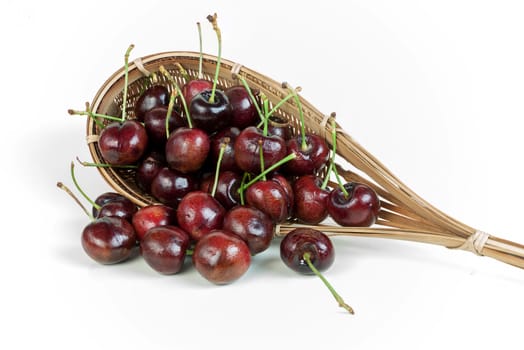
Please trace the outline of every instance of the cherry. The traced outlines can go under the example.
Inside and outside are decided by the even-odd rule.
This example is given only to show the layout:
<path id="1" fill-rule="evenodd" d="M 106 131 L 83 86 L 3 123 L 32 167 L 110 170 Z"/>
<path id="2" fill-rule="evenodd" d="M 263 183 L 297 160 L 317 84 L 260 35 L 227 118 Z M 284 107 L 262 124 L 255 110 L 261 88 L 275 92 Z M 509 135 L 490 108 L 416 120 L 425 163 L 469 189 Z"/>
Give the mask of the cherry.
<path id="1" fill-rule="evenodd" d="M 249 126 L 253 126 L 256 122 L 258 118 L 258 113 L 245 87 L 241 85 L 235 85 L 228 88 L 224 91 L 229 101 L 231 113 L 231 124 L 239 129 L 243 129 Z"/>
<path id="2" fill-rule="evenodd" d="M 206 131 L 206 132 L 210 134 L 223 128 L 230 123 L 231 112 L 229 100 L 223 91 L 219 90 L 215 90 L 213 100 L 210 99 L 213 95 L 213 90 L 206 90 L 193 97 L 193 98 L 190 104 L 190 113 L 195 126 Z"/>
<path id="3" fill-rule="evenodd" d="M 153 180 L 157 175 L 167 164 L 164 157 L 163 153 L 152 151 L 138 164 L 135 175 L 135 180 L 137 184 L 140 188 L 148 193 L 151 193 L 151 184 Z"/>
<path id="4" fill-rule="evenodd" d="M 127 198 L 120 194 L 115 192 L 105 192 L 98 196 L 94 201 L 95 205 L 92 206 L 92 213 L 93 217 L 97 217 L 98 215 L 99 209 L 107 203 L 112 201 L 119 200 L 126 200 Z"/>
<path id="5" fill-rule="evenodd" d="M 189 233 L 193 240 L 199 240 L 213 230 L 218 229 L 222 227 L 225 210 L 223 206 L 212 196 L 208 193 L 201 191 L 193 191 L 184 196 L 180 202 L 176 213 L 179 226 L 184 230 Z"/>
<path id="6" fill-rule="evenodd" d="M 234 207 L 227 212 L 224 218 L 223 229 L 231 232 L 237 235 L 246 242 L 252 255 L 254 255 L 266 250 L 269 247 L 273 237 L 274 226 L 272 220 L 263 212 L 253 207 L 240 205 Z"/>
<path id="7" fill-rule="evenodd" d="M 288 205 L 289 216 L 293 215 L 294 201 L 294 194 L 293 189 L 291 184 L 288 180 L 287 178 L 280 174 L 275 173 L 269 177 L 271 181 L 275 182 L 281 186 L 285 193 Z"/>
<path id="8" fill-rule="evenodd" d="M 176 208 L 181 200 L 185 195 L 198 188 L 198 182 L 195 177 L 189 174 L 184 174 L 166 167 L 158 172 L 151 184 L 151 194 L 162 203 L 171 207 Z"/>
<path id="9" fill-rule="evenodd" d="M 295 180 L 293 184 L 293 189 L 295 201 L 293 216 L 305 224 L 317 224 L 323 221 L 329 215 L 326 208 L 327 204 L 327 199 L 329 196 L 329 191 L 322 188 L 322 180 L 318 177 L 314 175 L 304 175 Z"/>
<path id="10" fill-rule="evenodd" d="M 271 115 L 268 119 L 268 134 L 271 135 L 278 136 L 287 141 L 292 137 L 292 130 L 288 120 L 276 115 Z"/>
<path id="11" fill-rule="evenodd" d="M 153 204 L 140 208 L 133 216 L 132 220 L 132 224 L 136 232 L 138 240 L 142 240 L 148 230 L 154 227 L 168 225 L 176 225 L 176 213 L 174 209 L 168 206 L 160 204 Z"/>
<path id="12" fill-rule="evenodd" d="M 263 131 L 260 129 L 253 126 L 244 129 L 238 136 L 234 144 L 235 161 L 239 168 L 246 172 L 253 173 L 261 172 L 260 149 L 262 147 L 264 163 L 263 167 L 266 169 L 286 156 L 287 152 L 285 142 L 280 136 L 264 136 Z"/>
<path id="13" fill-rule="evenodd" d="M 169 92 L 167 88 L 163 85 L 155 84 L 146 89 L 139 97 L 136 102 L 134 108 L 135 116 L 137 120 L 143 122 L 148 111 L 159 107 L 168 105 L 169 97 Z"/>
<path id="14" fill-rule="evenodd" d="M 187 250 L 190 244 L 190 239 L 188 234 L 179 227 L 167 225 L 149 229 L 140 243 L 140 252 L 147 264 L 159 273 L 168 275 L 178 273 L 183 266 Z"/>
<path id="15" fill-rule="evenodd" d="M 166 143 L 165 152 L 167 162 L 171 168 L 184 173 L 194 172 L 200 169 L 206 160 L 210 147 L 210 142 L 208 134 L 201 129 L 181 127 L 171 133 Z"/>
<path id="16" fill-rule="evenodd" d="M 373 225 L 378 217 L 380 206 L 380 201 L 375 191 L 367 185 L 361 183 L 351 182 L 343 185 L 343 189 L 339 187 L 332 190 L 327 201 L 327 209 L 329 214 L 333 220 L 342 226 L 366 227 Z"/>
<path id="17" fill-rule="evenodd" d="M 330 151 L 328 146 L 324 139 L 314 134 L 306 134 L 305 138 L 305 142 L 302 142 L 302 136 L 297 136 L 288 140 L 286 147 L 287 147 L 288 153 L 295 153 L 297 156 L 292 160 L 286 164 L 285 169 L 286 173 L 297 176 L 310 174 L 314 174 L 323 168 L 329 160 Z"/>
<path id="18" fill-rule="evenodd" d="M 131 224 L 125 219 L 118 217 L 111 217 L 107 216 L 95 220 L 90 223 L 83 229 L 81 239 L 82 246 L 85 252 L 94 260 L 102 264 L 114 264 L 128 259 L 131 255 L 136 242 L 136 233 Z"/>
<path id="19" fill-rule="evenodd" d="M 149 141 L 154 145 L 163 147 L 167 141 L 166 124 L 166 119 L 168 111 L 168 106 L 160 106 L 152 109 L 145 113 L 144 120 L 144 125 L 148 135 Z M 173 131 L 178 128 L 183 126 L 187 126 L 187 121 L 177 111 L 173 110 L 170 115 L 168 123 L 169 131 Z"/>
<path id="20" fill-rule="evenodd" d="M 130 222 L 133 216 L 137 212 L 137 207 L 135 203 L 125 197 L 120 199 L 115 199 L 107 202 L 98 209 L 97 218 L 108 217 L 120 217 Z"/>
<path id="21" fill-rule="evenodd" d="M 241 185 L 242 177 L 238 173 L 230 171 L 225 171 L 220 173 L 217 182 L 216 191 L 214 196 L 225 209 L 229 209 L 240 203 L 240 196 L 238 191 Z M 215 180 L 214 176 L 210 176 L 201 182 L 200 189 L 205 192 L 212 193 L 213 185 Z"/>
<path id="22" fill-rule="evenodd" d="M 225 230 L 215 230 L 203 237 L 196 243 L 192 257 L 193 263 L 197 271 L 205 278 L 211 282 L 219 285 L 228 284 L 238 279 L 245 274 L 249 267 L 251 262 L 251 258 L 250 251 L 246 243 L 239 237 Z"/>
<path id="23" fill-rule="evenodd" d="M 111 165 L 128 165 L 133 164 L 141 158 L 147 146 L 148 140 L 147 132 L 142 124 L 134 120 L 128 120 L 124 122 L 115 122 L 111 123 L 104 128 L 100 134 L 98 142 L 100 151 L 104 159 Z"/>
<path id="24" fill-rule="evenodd" d="M 272 221 L 278 223 L 283 222 L 290 216 L 290 204 L 286 192 L 281 185 L 274 181 L 268 180 L 263 181 L 258 181 L 248 187 L 245 193 L 246 202 L 250 205 L 262 211 L 268 215 Z"/>
<path id="25" fill-rule="evenodd" d="M 240 133 L 240 129 L 234 126 L 230 126 L 223 129 L 214 134 L 211 138 L 210 142 L 209 161 L 214 164 L 217 163 L 220 152 L 221 147 L 225 142 L 225 148 L 223 152 L 223 156 L 221 161 L 220 168 L 223 171 L 240 171 L 235 161 L 234 148 L 234 144 L 236 139 Z"/>
<path id="26" fill-rule="evenodd" d="M 282 240 L 280 246 L 280 255 L 283 262 L 291 269 L 302 274 L 310 275 L 314 274 L 318 276 L 324 283 L 338 302 L 340 307 L 342 307 L 352 314 L 354 313 L 353 309 L 348 305 L 344 301 L 322 275 L 321 272 L 326 270 L 333 264 L 335 255 L 333 245 L 328 236 L 317 230 L 309 228 L 297 228 L 288 233 Z"/>

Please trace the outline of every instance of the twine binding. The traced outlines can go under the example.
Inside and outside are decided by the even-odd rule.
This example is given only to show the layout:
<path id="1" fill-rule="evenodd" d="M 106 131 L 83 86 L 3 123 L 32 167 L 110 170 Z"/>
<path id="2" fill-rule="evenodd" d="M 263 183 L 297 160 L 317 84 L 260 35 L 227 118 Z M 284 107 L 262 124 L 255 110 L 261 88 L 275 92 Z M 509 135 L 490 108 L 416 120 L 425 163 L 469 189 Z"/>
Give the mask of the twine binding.
<path id="1" fill-rule="evenodd" d="M 481 256 L 485 255 L 482 252 L 486 243 L 490 237 L 489 234 L 483 231 L 478 230 L 471 235 L 465 240 L 463 244 L 455 247 L 447 247 L 453 249 L 458 249 L 462 250 L 469 251 L 477 255 Z"/>
<path id="2" fill-rule="evenodd" d="M 144 66 L 141 58 L 138 58 L 133 61 L 137 68 L 141 73 L 147 77 L 149 77 L 151 74 L 151 72 L 147 70 Z"/>

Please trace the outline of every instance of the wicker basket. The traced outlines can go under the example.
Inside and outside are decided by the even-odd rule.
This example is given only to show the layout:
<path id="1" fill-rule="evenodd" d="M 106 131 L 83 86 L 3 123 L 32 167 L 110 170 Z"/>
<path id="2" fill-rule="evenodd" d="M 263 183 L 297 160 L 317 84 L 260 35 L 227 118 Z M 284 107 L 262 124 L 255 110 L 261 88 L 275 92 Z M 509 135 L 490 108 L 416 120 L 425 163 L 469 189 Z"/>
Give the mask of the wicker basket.
<path id="1" fill-rule="evenodd" d="M 417 195 L 398 179 L 377 159 L 368 152 L 342 129 L 338 128 L 337 157 L 339 172 L 346 180 L 365 182 L 374 188 L 381 198 L 382 207 L 377 224 L 369 228 L 342 227 L 328 224 L 315 227 L 330 235 L 342 235 L 390 238 L 435 244 L 450 248 L 464 249 L 479 255 L 485 255 L 524 269 L 524 246 L 485 233 L 455 220 L 431 205 Z M 129 79 L 127 103 L 128 118 L 134 118 L 133 106 L 143 89 L 149 73 L 158 71 L 160 66 L 164 66 L 181 85 L 185 82 L 178 65 L 182 66 L 191 78 L 196 78 L 199 64 L 199 54 L 191 52 L 166 52 L 139 58 L 129 65 Z M 263 91 L 270 101 L 279 101 L 287 95 L 288 91 L 283 88 L 281 84 L 261 74 L 222 58 L 218 84 L 222 89 L 237 84 L 233 72 L 244 77 L 252 89 Z M 128 169 L 98 167 L 100 172 L 109 185 L 141 206 L 156 203 L 155 199 L 136 186 L 134 179 L 134 170 Z M 106 81 L 96 95 L 91 105 L 93 112 L 112 115 L 120 115 L 124 82 L 124 68 L 121 68 Z M 319 111 L 307 101 L 301 98 L 307 131 L 322 135 L 331 143 L 329 117 Z M 97 144 L 100 129 L 92 119 L 88 117 L 87 130 L 87 141 L 94 161 L 98 163 L 104 162 Z M 290 99 L 276 113 L 289 121 L 295 133 L 299 128 L 297 105 Z M 216 56 L 203 55 L 203 78 L 212 79 L 216 66 Z M 299 225 L 294 223 L 276 226 L 276 235 L 283 235 Z M 159 73 L 158 77 L 161 82 L 164 76 Z"/>

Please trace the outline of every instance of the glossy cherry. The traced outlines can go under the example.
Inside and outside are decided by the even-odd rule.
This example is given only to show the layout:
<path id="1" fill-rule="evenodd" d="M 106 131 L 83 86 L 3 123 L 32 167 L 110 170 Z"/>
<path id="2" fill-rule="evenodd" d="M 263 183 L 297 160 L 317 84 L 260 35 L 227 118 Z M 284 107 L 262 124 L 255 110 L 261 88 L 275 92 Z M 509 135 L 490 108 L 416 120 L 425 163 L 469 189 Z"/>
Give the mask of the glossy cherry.
<path id="1" fill-rule="evenodd" d="M 194 126 L 203 130 L 210 134 L 230 125 L 231 111 L 229 100 L 223 91 L 216 89 L 213 101 L 210 101 L 212 90 L 206 90 L 193 97 L 189 107 L 190 113 Z"/>
<path id="2" fill-rule="evenodd" d="M 246 241 L 252 255 L 255 255 L 267 249 L 270 245 L 273 237 L 274 229 L 274 225 L 271 219 L 263 212 L 253 207 L 240 205 L 229 210 L 224 217 L 223 229 L 231 232 L 237 235 L 245 241 Z"/>
<path id="3" fill-rule="evenodd" d="M 223 220 L 225 213 L 224 207 L 213 197 L 209 193 L 201 191 L 194 191 L 189 193 L 181 200 L 177 209 L 177 216 L 178 224 L 184 231 L 188 232 L 192 239 L 197 241 L 213 230 L 222 228 Z"/>
<path id="4" fill-rule="evenodd" d="M 126 200 L 128 199 L 119 193 L 113 192 L 106 192 L 101 194 L 96 198 L 94 202 L 97 205 L 92 207 L 92 213 L 93 217 L 97 217 L 100 207 L 101 207 L 107 203 L 116 200 Z"/>
<path id="5" fill-rule="evenodd" d="M 267 214 L 273 222 L 278 223 L 283 222 L 290 216 L 290 205 L 288 197 L 285 190 L 283 189 L 281 185 L 274 181 L 268 180 L 263 181 L 258 181 L 248 187 L 245 193 L 245 199 L 247 204 L 260 210 Z"/>
<path id="6" fill-rule="evenodd" d="M 264 169 L 266 169 L 286 156 L 287 152 L 285 142 L 280 136 L 264 136 L 262 130 L 252 126 L 241 131 L 241 132 L 236 139 L 234 146 L 235 160 L 238 166 L 244 171 L 251 173 L 259 173 L 261 170 L 260 151 L 260 147 L 262 147 L 264 163 Z"/>
<path id="7" fill-rule="evenodd" d="M 250 251 L 246 243 L 239 237 L 225 230 L 215 230 L 200 239 L 195 246 L 192 258 L 193 263 L 197 271 L 210 282 L 220 285 L 231 283 L 244 275 L 249 268 L 251 261 Z"/>
<path id="8" fill-rule="evenodd" d="M 181 127 L 172 132 L 166 143 L 165 150 L 166 160 L 168 164 L 172 169 L 185 173 L 195 172 L 201 168 L 205 162 L 209 152 L 210 146 L 210 140 L 208 134 L 201 129 Z"/>
<path id="9" fill-rule="evenodd" d="M 177 273 L 182 269 L 186 255 L 187 250 L 190 244 L 190 239 L 188 234 L 178 227 L 168 225 L 151 228 L 147 231 L 140 243 L 140 253 L 149 266 L 159 273 L 168 275 Z"/>
<path id="10" fill-rule="evenodd" d="M 216 198 L 225 209 L 229 209 L 239 204 L 240 202 L 240 196 L 238 191 L 243 177 L 238 173 L 230 171 L 224 171 L 219 174 L 217 182 L 216 191 L 214 196 L 215 200 Z M 210 175 L 201 182 L 200 189 L 205 192 L 211 193 L 214 185 L 214 175 Z"/>
<path id="11" fill-rule="evenodd" d="M 293 216 L 305 224 L 317 224 L 325 220 L 328 215 L 327 208 L 327 201 L 330 192 L 326 189 L 322 189 L 322 180 L 318 177 L 314 175 L 304 175 L 295 180 L 293 184 L 293 189 L 295 201 Z"/>
<path id="12" fill-rule="evenodd" d="M 285 170 L 287 174 L 298 176 L 312 174 L 316 173 L 324 167 L 325 167 L 328 162 L 330 154 L 330 150 L 324 139 L 317 135 L 313 134 L 306 134 L 306 139 L 304 144 L 302 141 L 302 136 L 297 136 L 288 140 L 286 146 L 289 153 L 295 153 L 296 157 L 292 160 L 286 163 Z"/>
<path id="13" fill-rule="evenodd" d="M 231 125 L 241 129 L 243 129 L 249 126 L 253 126 L 259 119 L 257 111 L 245 87 L 241 85 L 235 85 L 228 88 L 224 91 L 229 100 L 231 112 Z"/>
<path id="14" fill-rule="evenodd" d="M 380 209 L 380 201 L 375 191 L 370 187 L 365 184 L 355 182 L 351 182 L 343 185 L 347 195 L 338 187 L 332 190 L 327 201 L 327 209 L 331 218 L 341 226 L 346 226 L 365 227 L 373 225 L 378 217 Z"/>
<path id="15" fill-rule="evenodd" d="M 235 161 L 234 144 L 236 139 L 241 131 L 238 127 L 231 126 L 220 130 L 211 137 L 210 144 L 209 161 L 213 164 L 217 164 L 217 163 L 222 145 L 225 144 L 225 146 L 220 166 L 221 171 L 239 171 L 240 169 L 237 165 Z"/>
<path id="16" fill-rule="evenodd" d="M 144 121 L 145 116 L 147 112 L 157 107 L 164 106 L 168 105 L 170 95 L 168 90 L 164 85 L 155 84 L 146 89 L 139 97 L 136 101 L 134 109 L 136 119 L 140 121 Z"/>
<path id="17" fill-rule="evenodd" d="M 136 170 L 135 175 L 135 180 L 137 184 L 140 188 L 148 193 L 151 193 L 151 184 L 153 180 L 161 170 L 167 166 L 163 153 L 154 151 L 148 154 L 145 158 L 140 161 Z"/>
<path id="18" fill-rule="evenodd" d="M 137 205 L 127 198 L 124 197 L 123 199 L 115 199 L 107 202 L 98 209 L 97 218 L 108 217 L 120 217 L 130 222 L 133 216 L 137 212 Z"/>
<path id="19" fill-rule="evenodd" d="M 125 219 L 118 217 L 102 217 L 91 222 L 82 230 L 81 240 L 82 246 L 85 252 L 94 260 L 102 264 L 113 264 L 121 262 L 128 259 L 131 255 L 136 243 L 136 233 L 131 224 Z"/>
<path id="20" fill-rule="evenodd" d="M 166 167 L 158 172 L 151 184 L 151 194 L 159 201 L 171 207 L 176 208 L 183 197 L 192 191 L 198 189 L 198 181 L 192 174 L 184 174 Z"/>
<path id="21" fill-rule="evenodd" d="M 268 120 L 268 134 L 271 135 L 278 136 L 285 140 L 285 141 L 289 140 L 292 136 L 292 130 L 289 121 L 279 116 L 275 115 L 271 115 Z"/>
<path id="22" fill-rule="evenodd" d="M 213 82 L 208 80 L 202 79 L 194 79 L 186 83 L 182 88 L 183 95 L 187 104 L 190 105 L 194 97 L 202 92 L 206 90 L 212 90 Z"/>
<path id="23" fill-rule="evenodd" d="M 168 225 L 176 225 L 176 211 L 172 208 L 168 206 L 160 204 L 155 204 L 146 206 L 139 209 L 134 215 L 132 219 L 132 224 L 136 232 L 138 240 L 141 240 L 145 235 L 148 230 L 154 227 Z"/>
<path id="24" fill-rule="evenodd" d="M 118 122 L 114 122 L 108 125 L 101 131 L 98 143 L 100 151 L 106 162 L 112 165 L 128 165 L 136 163 L 142 156 L 147 148 L 148 140 L 147 132 L 142 124 L 134 120 L 128 120 L 122 123 Z"/>
<path id="25" fill-rule="evenodd" d="M 144 117 L 144 125 L 147 132 L 150 143 L 157 147 L 164 147 L 167 140 L 166 125 L 166 118 L 168 110 L 168 106 L 161 106 L 148 111 Z M 187 126 L 187 120 L 181 116 L 179 112 L 175 110 L 173 110 L 170 115 L 168 124 L 168 128 L 170 133 L 182 126 Z"/>

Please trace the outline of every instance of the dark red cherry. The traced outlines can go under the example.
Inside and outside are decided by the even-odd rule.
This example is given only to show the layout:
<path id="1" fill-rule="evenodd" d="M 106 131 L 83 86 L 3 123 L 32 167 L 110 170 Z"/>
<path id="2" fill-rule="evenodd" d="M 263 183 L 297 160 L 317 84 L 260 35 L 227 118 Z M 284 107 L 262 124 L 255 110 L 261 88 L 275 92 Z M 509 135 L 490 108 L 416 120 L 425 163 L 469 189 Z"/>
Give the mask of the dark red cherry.
<path id="1" fill-rule="evenodd" d="M 244 171 L 252 173 L 260 173 L 261 168 L 260 155 L 260 147 L 262 147 L 264 163 L 264 168 L 266 169 L 276 163 L 287 155 L 287 151 L 285 142 L 280 136 L 264 136 L 261 130 L 253 126 L 245 129 L 240 133 L 236 139 L 234 146 L 235 160 L 238 167 Z"/>
<path id="2" fill-rule="evenodd" d="M 273 222 L 278 223 L 283 222 L 291 215 L 289 210 L 290 206 L 287 194 L 280 184 L 274 181 L 267 180 L 265 181 L 259 181 L 249 186 L 245 192 L 245 200 L 249 205 L 262 211 L 268 215 Z"/>
<path id="3" fill-rule="evenodd" d="M 302 136 L 297 136 L 288 140 L 286 146 L 289 153 L 293 153 L 297 156 L 285 164 L 285 170 L 287 174 L 298 176 L 312 174 L 316 173 L 326 165 L 329 159 L 330 150 L 324 139 L 317 135 L 313 134 L 307 134 L 305 140 L 305 147 L 302 146 Z"/>
<path id="4" fill-rule="evenodd" d="M 193 97 L 189 107 L 191 119 L 195 127 L 199 128 L 205 131 L 209 134 L 213 133 L 229 125 L 230 124 L 231 112 L 229 101 L 224 92 L 220 90 L 215 90 L 214 100 L 210 102 L 211 90 L 206 90 Z"/>
<path id="5" fill-rule="evenodd" d="M 217 164 L 220 152 L 221 147 L 225 142 L 225 146 L 220 166 L 220 171 L 238 171 L 240 170 L 235 161 L 234 144 L 236 139 L 240 133 L 240 129 L 237 127 L 231 126 L 220 130 L 211 137 L 211 140 L 209 156 L 209 162 L 212 164 Z"/>
<path id="6" fill-rule="evenodd" d="M 328 198 L 327 205 L 327 209 L 329 214 L 333 220 L 342 226 L 346 226 L 365 227 L 373 225 L 378 217 L 380 209 L 380 201 L 375 191 L 367 185 L 361 183 L 351 182 L 343 185 L 348 194 L 347 197 L 339 187 L 332 190 Z"/>
<path id="7" fill-rule="evenodd" d="M 320 271 L 325 271 L 333 264 L 335 256 L 334 248 L 332 243 L 328 236 L 318 230 L 307 228 L 297 228 L 287 234 L 282 240 L 280 246 L 280 256 L 284 263 L 291 269 L 300 273 L 309 275 L 314 273 L 304 259 L 304 254 L 308 253 L 312 264 Z"/>
<path id="8" fill-rule="evenodd" d="M 204 164 L 208 155 L 210 147 L 210 140 L 208 134 L 201 129 L 181 127 L 171 133 L 166 143 L 165 150 L 167 164 L 173 169 L 185 173 L 197 172 Z"/>
<path id="9" fill-rule="evenodd" d="M 190 174 L 184 174 L 166 167 L 161 169 L 151 183 L 151 194 L 158 200 L 164 204 L 174 208 L 176 208 L 183 197 L 190 192 L 198 189 L 198 182 L 194 176 Z"/>
<path id="10" fill-rule="evenodd" d="M 190 244 L 190 239 L 188 234 L 181 229 L 175 226 L 166 225 L 152 228 L 147 231 L 140 243 L 140 253 L 149 266 L 159 273 L 168 275 L 177 273 L 182 269 L 186 255 L 187 250 Z"/>
<path id="11" fill-rule="evenodd" d="M 98 207 L 94 206 L 92 208 L 92 213 L 93 217 L 97 217 L 98 215 L 99 207 L 103 207 L 102 206 L 111 201 L 118 200 L 126 200 L 127 198 L 120 194 L 115 192 L 105 192 L 100 195 L 96 198 L 94 202 Z"/>
<path id="12" fill-rule="evenodd" d="M 247 243 L 252 255 L 254 255 L 266 250 L 269 247 L 273 237 L 274 225 L 271 219 L 263 212 L 253 207 L 239 205 L 229 210 L 224 217 L 223 229 L 231 232 L 237 235 Z"/>
<path id="13" fill-rule="evenodd" d="M 277 173 L 271 175 L 269 179 L 274 182 L 275 182 L 281 186 L 284 191 L 286 195 L 288 207 L 288 217 L 292 215 L 293 215 L 294 201 L 294 194 L 292 186 L 288 179 L 282 175 Z"/>
<path id="14" fill-rule="evenodd" d="M 243 177 L 238 173 L 230 171 L 224 171 L 219 174 L 214 198 L 218 200 L 225 209 L 229 209 L 239 204 L 240 202 L 240 196 L 238 191 Z M 210 175 L 201 182 L 200 189 L 205 192 L 211 193 L 214 185 L 214 175 Z"/>
<path id="15" fill-rule="evenodd" d="M 132 255 L 132 250 L 136 243 L 136 233 L 131 224 L 125 219 L 118 217 L 113 217 L 106 216 L 95 220 L 88 224 L 84 229 L 82 233 L 81 240 L 82 246 L 85 252 L 94 260 L 102 264 L 114 264 L 128 259 Z"/>
<path id="16" fill-rule="evenodd" d="M 142 124 L 134 120 L 128 120 L 122 123 L 118 122 L 114 122 L 108 125 L 101 131 L 98 143 L 100 151 L 106 162 L 112 165 L 128 165 L 136 163 L 142 156 L 147 148 L 148 140 L 147 132 Z"/>
<path id="17" fill-rule="evenodd" d="M 194 97 L 195 96 L 206 90 L 211 90 L 213 86 L 213 82 L 208 80 L 200 79 L 194 79 L 186 83 L 182 88 L 183 95 L 188 106 L 190 105 Z"/>
<path id="18" fill-rule="evenodd" d="M 167 106 L 161 106 L 148 111 L 144 117 L 144 125 L 148 135 L 149 140 L 155 147 L 164 147 L 167 140 L 166 125 L 166 119 L 168 108 Z M 168 128 L 170 133 L 182 126 L 187 126 L 187 120 L 180 115 L 178 111 L 173 110 L 169 119 Z"/>
<path id="19" fill-rule="evenodd" d="M 176 225 L 176 213 L 174 209 L 165 205 L 159 204 L 155 204 L 140 208 L 134 215 L 132 219 L 132 224 L 136 232 L 138 240 L 141 240 L 145 235 L 148 230 L 154 227 L 160 226 L 171 225 Z"/>
<path id="20" fill-rule="evenodd" d="M 230 232 L 223 230 L 215 230 L 200 239 L 195 246 L 192 258 L 194 266 L 199 273 L 210 282 L 221 285 L 230 283 L 242 277 L 248 271 L 251 261 L 250 251 L 246 243 L 242 239 Z"/>
<path id="21" fill-rule="evenodd" d="M 295 180 L 293 184 L 293 189 L 295 201 L 293 216 L 304 223 L 315 225 L 323 221 L 328 215 L 327 208 L 327 199 L 329 196 L 329 191 L 321 188 L 322 184 L 322 180 L 318 177 L 314 175 L 304 175 Z"/>
<path id="22" fill-rule="evenodd" d="M 101 206 L 98 212 L 96 217 L 100 218 L 108 216 L 115 217 L 120 217 L 130 222 L 133 216 L 137 212 L 137 205 L 127 198 L 117 199 L 108 202 Z"/>
<path id="23" fill-rule="evenodd" d="M 226 96 L 228 97 L 231 108 L 231 124 L 239 129 L 243 129 L 249 126 L 253 126 L 257 122 L 258 118 L 257 111 L 245 87 L 241 85 L 236 85 L 228 88 L 225 91 Z"/>
<path id="24" fill-rule="evenodd" d="M 287 120 L 282 117 L 275 115 L 271 115 L 268 120 L 268 134 L 271 135 L 278 136 L 285 140 L 285 141 L 289 140 L 292 136 L 292 129 L 288 120 Z"/>
<path id="25" fill-rule="evenodd" d="M 183 197 L 177 209 L 177 216 L 178 224 L 184 231 L 188 232 L 193 240 L 199 240 L 213 230 L 222 228 L 223 220 L 225 214 L 225 210 L 221 204 L 213 197 L 208 193 L 201 191 L 193 191 Z"/>
<path id="26" fill-rule="evenodd" d="M 153 180 L 161 170 L 167 166 L 163 153 L 153 151 L 142 160 L 139 162 L 137 170 L 136 168 L 135 179 L 137 184 L 140 188 L 148 193 L 151 193 L 151 184 Z"/>
<path id="27" fill-rule="evenodd" d="M 169 102 L 170 94 L 168 90 L 165 86 L 161 85 L 155 84 L 144 91 L 137 100 L 134 108 L 136 120 L 137 119 L 140 121 L 144 121 L 145 114 L 150 110 L 156 107 L 167 106 Z"/>

